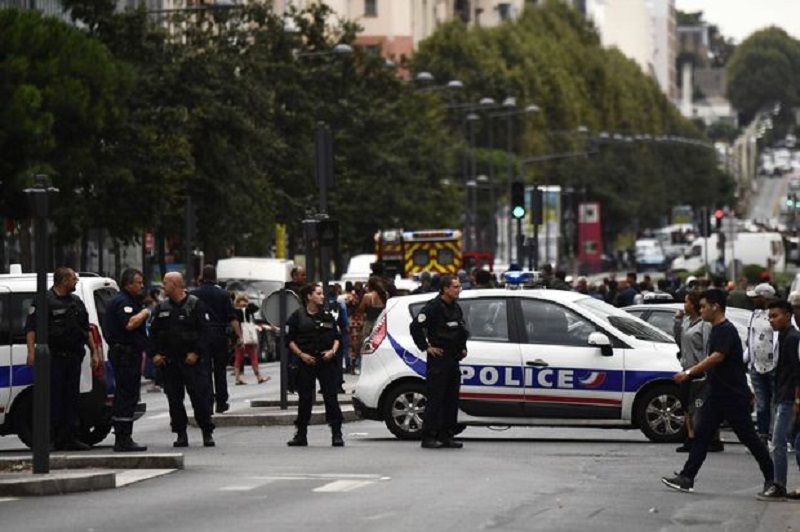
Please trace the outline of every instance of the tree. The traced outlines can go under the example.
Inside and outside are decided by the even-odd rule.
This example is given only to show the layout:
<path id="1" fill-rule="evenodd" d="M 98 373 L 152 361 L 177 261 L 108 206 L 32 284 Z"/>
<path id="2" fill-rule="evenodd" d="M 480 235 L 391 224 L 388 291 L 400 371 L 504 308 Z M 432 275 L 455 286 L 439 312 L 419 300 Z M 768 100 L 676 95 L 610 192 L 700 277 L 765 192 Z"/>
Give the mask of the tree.
<path id="1" fill-rule="evenodd" d="M 759 31 L 750 36 L 737 48 L 728 65 L 728 95 L 731 102 L 739 111 L 744 122 L 748 122 L 760 111 L 773 108 L 776 103 L 781 103 L 784 109 L 790 109 L 800 104 L 800 41 L 793 38 L 780 28 L 771 27 Z"/>

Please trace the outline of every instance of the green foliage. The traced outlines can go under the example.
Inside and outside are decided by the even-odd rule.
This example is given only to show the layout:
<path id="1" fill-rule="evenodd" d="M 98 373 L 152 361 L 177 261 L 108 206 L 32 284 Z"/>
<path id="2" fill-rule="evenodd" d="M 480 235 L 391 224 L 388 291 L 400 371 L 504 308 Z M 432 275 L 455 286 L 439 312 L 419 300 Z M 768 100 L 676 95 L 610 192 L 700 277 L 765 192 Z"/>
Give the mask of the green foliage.
<path id="1" fill-rule="evenodd" d="M 750 121 L 758 112 L 770 109 L 777 103 L 788 109 L 800 105 L 800 41 L 790 36 L 783 29 L 771 27 L 755 33 L 749 37 L 737 48 L 728 65 L 728 94 L 732 104 L 739 110 L 746 122 Z"/>

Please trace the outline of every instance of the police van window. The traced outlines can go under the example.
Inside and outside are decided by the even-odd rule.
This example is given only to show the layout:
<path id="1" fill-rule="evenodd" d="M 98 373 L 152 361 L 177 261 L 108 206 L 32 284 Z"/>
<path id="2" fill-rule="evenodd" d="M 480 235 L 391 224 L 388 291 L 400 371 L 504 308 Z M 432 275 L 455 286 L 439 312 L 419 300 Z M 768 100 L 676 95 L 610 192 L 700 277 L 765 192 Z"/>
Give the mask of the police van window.
<path id="1" fill-rule="evenodd" d="M 11 339 L 8 303 L 11 301 L 8 293 L 0 292 L 0 345 L 8 345 L 11 343 Z"/>
<path id="2" fill-rule="evenodd" d="M 117 293 L 116 289 L 112 287 L 102 287 L 94 291 L 94 297 L 95 305 L 98 316 L 98 323 L 103 324 L 107 307 L 109 303 Z"/>
<path id="3" fill-rule="evenodd" d="M 11 341 L 15 344 L 24 344 L 26 340 L 25 326 L 30 309 L 35 300 L 35 293 L 12 293 L 9 311 L 11 314 L 10 318 L 11 322 Z"/>
<path id="4" fill-rule="evenodd" d="M 509 332 L 506 300 L 501 298 L 493 299 L 465 299 L 458 301 L 463 311 L 464 320 L 472 341 L 509 342 Z"/>
<path id="5" fill-rule="evenodd" d="M 429 253 L 427 249 L 423 250 L 415 250 L 413 253 L 413 262 L 415 266 L 427 266 L 429 262 Z"/>
<path id="6" fill-rule="evenodd" d="M 446 266 L 454 264 L 454 255 L 452 250 L 448 249 L 441 249 L 437 251 L 437 261 L 439 265 Z"/>
<path id="7" fill-rule="evenodd" d="M 595 325 L 572 311 L 559 305 L 550 302 L 532 299 L 520 299 L 527 339 L 527 343 L 540 344 L 588 347 L 588 336 L 597 330 Z"/>

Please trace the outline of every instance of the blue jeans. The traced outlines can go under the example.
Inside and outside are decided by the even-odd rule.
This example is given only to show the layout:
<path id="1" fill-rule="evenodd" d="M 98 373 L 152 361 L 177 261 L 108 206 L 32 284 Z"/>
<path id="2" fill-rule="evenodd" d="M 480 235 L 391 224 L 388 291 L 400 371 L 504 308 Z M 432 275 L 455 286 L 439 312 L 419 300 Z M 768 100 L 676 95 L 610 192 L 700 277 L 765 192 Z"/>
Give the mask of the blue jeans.
<path id="1" fill-rule="evenodd" d="M 793 402 L 781 402 L 776 404 L 774 426 L 773 424 L 772 441 L 773 450 L 772 453 L 775 471 L 775 482 L 786 488 L 787 483 L 788 463 L 787 442 L 791 434 L 794 422 L 794 407 Z"/>
<path id="2" fill-rule="evenodd" d="M 762 374 L 755 371 L 750 371 L 751 380 L 755 395 L 756 403 L 757 432 L 761 435 L 766 435 L 770 434 L 772 411 L 775 394 L 775 370 Z"/>

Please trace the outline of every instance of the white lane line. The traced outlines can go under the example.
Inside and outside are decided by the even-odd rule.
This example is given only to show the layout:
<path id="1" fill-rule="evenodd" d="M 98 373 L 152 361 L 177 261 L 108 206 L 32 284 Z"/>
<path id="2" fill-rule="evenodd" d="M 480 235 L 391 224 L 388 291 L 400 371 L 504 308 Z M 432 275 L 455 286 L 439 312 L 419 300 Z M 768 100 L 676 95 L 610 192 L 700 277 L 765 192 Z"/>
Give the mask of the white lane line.
<path id="1" fill-rule="evenodd" d="M 0 498 L 0 503 L 6 502 L 10 502 L 15 501 L 20 499 L 12 497 L 7 497 L 5 498 Z"/>
<path id="2" fill-rule="evenodd" d="M 268 476 L 249 477 L 254 480 L 315 480 L 338 479 L 351 479 L 376 480 L 390 480 L 390 477 L 386 477 L 381 475 L 371 474 L 344 474 L 336 473 L 314 474 L 292 473 L 280 474 Z"/>
<path id="3" fill-rule="evenodd" d="M 115 476 L 117 488 L 145 480 L 166 475 L 177 470 L 175 469 L 137 469 L 135 470 L 126 470 L 118 471 Z"/>
<path id="4" fill-rule="evenodd" d="M 227 486 L 219 489 L 221 491 L 249 491 L 254 489 L 259 486 Z"/>
<path id="5" fill-rule="evenodd" d="M 311 490 L 314 492 L 324 493 L 343 492 L 348 492 L 375 483 L 371 480 L 337 480 Z"/>

